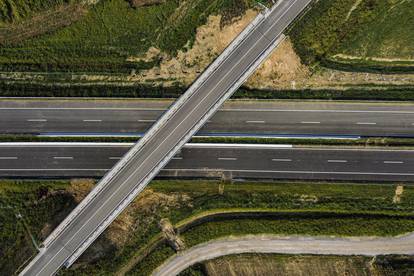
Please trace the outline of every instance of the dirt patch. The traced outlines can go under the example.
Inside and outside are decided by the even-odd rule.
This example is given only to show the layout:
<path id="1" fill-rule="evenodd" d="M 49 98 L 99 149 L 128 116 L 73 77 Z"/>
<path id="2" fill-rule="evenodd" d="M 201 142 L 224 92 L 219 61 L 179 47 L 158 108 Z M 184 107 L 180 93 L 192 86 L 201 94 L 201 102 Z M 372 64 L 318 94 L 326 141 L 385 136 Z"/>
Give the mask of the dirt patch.
<path id="1" fill-rule="evenodd" d="M 180 251 L 185 249 L 185 245 L 184 242 L 179 236 L 176 232 L 172 224 L 168 218 L 164 218 L 160 220 L 159 225 L 162 232 L 164 236 L 167 240 L 171 247 L 176 251 Z"/>
<path id="2" fill-rule="evenodd" d="M 257 88 L 261 89 L 265 88 L 285 86 L 290 84 L 291 88 L 295 88 L 297 82 L 305 82 L 305 80 L 309 78 L 310 73 L 307 67 L 301 63 L 301 60 L 295 52 L 292 44 L 289 38 L 286 38 L 279 46 L 266 60 L 248 80 L 245 85 L 251 88 Z"/>
<path id="3" fill-rule="evenodd" d="M 405 188 L 401 185 L 398 185 L 396 188 L 394 197 L 393 198 L 393 203 L 397 204 L 401 202 L 401 197 L 403 193 L 404 189 Z"/>
<path id="4" fill-rule="evenodd" d="M 166 0 L 129 0 L 130 5 L 135 8 L 143 6 L 147 6 L 152 5 L 165 3 Z"/>
<path id="5" fill-rule="evenodd" d="M 160 218 L 156 216 L 160 209 L 165 211 L 171 208 L 178 208 L 184 204 L 190 204 L 190 197 L 185 194 L 173 194 L 169 195 L 161 193 L 154 192 L 150 189 L 147 189 L 124 210 L 112 224 L 108 227 L 108 231 L 106 232 L 106 236 L 115 246 L 120 247 L 126 243 L 130 237 L 130 234 L 139 229 L 144 229 L 153 222 L 160 219 Z M 136 215 L 139 211 L 139 216 Z"/>
<path id="6" fill-rule="evenodd" d="M 68 191 L 74 198 L 76 203 L 78 203 L 85 198 L 87 194 L 91 191 L 95 184 L 95 181 L 91 179 L 72 179 L 71 182 L 69 189 L 68 187 Z"/>
<path id="7" fill-rule="evenodd" d="M 243 16 L 233 19 L 231 24 L 221 27 L 220 25 L 221 19 L 221 15 L 211 16 L 208 19 L 207 24 L 198 28 L 195 41 L 192 47 L 178 52 L 177 56 L 173 57 L 161 52 L 158 49 L 152 48 L 144 55 L 140 57 L 129 57 L 128 61 L 148 61 L 157 58 L 161 59 L 160 66 L 143 72 L 133 77 L 131 80 L 145 82 L 152 82 L 165 83 L 178 81 L 187 85 L 191 83 L 225 48 L 253 19 L 258 13 L 253 10 L 248 10 Z"/>

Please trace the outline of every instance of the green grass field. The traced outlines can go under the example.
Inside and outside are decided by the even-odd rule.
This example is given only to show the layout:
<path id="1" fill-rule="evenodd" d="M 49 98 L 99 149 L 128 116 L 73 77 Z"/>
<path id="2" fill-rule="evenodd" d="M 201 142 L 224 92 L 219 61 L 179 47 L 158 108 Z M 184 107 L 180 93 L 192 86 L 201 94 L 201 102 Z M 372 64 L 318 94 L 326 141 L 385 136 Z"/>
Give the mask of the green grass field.
<path id="1" fill-rule="evenodd" d="M 58 192 L 67 189 L 69 181 L 10 181 L 0 180 L 0 187 L 0 274 L 5 275 L 11 275 L 22 262 L 32 255 L 36 253 L 30 234 L 32 234 L 35 241 L 39 242 L 42 228 L 48 223 L 56 223 L 56 215 L 68 213 L 74 206 L 72 199 L 66 194 Z"/>
<path id="2" fill-rule="evenodd" d="M 321 0 L 314 4 L 313 8 L 296 25 L 291 31 L 294 44 L 297 51 L 306 63 L 311 64 L 318 62 L 324 65 L 340 69 L 368 71 L 372 70 L 387 71 L 411 71 L 414 64 L 414 5 L 413 1 L 397 0 Z"/>
<path id="3" fill-rule="evenodd" d="M 26 18 L 34 15 L 38 12 L 44 11 L 52 8 L 58 5 L 63 4 L 67 4 L 75 2 L 79 2 L 79 0 L 29 0 L 31 1 L 23 0 L 0 0 L 0 26 L 5 23 L 17 22 L 21 21 Z"/>
<path id="4" fill-rule="evenodd" d="M 135 229 L 123 234 L 128 236 L 126 243 L 116 250 L 102 251 L 101 245 L 110 243 L 107 231 L 97 240 L 94 246 L 86 251 L 85 255 L 89 256 L 97 250 L 105 254 L 91 263 L 81 258 L 78 266 L 64 271 L 63 275 L 106 275 L 114 273 L 123 266 L 152 239 L 160 233 L 158 223 L 161 218 L 168 218 L 174 224 L 194 216 L 217 209 L 224 210 L 228 209 L 245 210 L 253 209 L 292 212 L 306 212 L 307 217 L 300 219 L 296 217 L 286 218 L 286 225 L 274 220 L 269 224 L 264 220 L 241 219 L 235 224 L 226 221 L 222 224 L 215 223 L 205 224 L 205 228 L 193 228 L 187 231 L 188 243 L 197 242 L 193 237 L 201 231 L 206 231 L 203 235 L 207 238 L 236 233 L 244 233 L 251 228 L 255 233 L 262 232 L 324 234 L 367 234 L 390 235 L 410 230 L 413 223 L 402 216 L 414 213 L 414 186 L 405 186 L 400 204 L 392 203 L 395 191 L 395 185 L 372 185 L 345 183 L 340 184 L 324 183 L 311 184 L 298 182 L 250 183 L 225 184 L 223 190 L 220 181 L 170 181 L 153 181 L 149 187 L 155 199 L 148 208 L 139 208 L 131 214 Z M 35 252 L 27 228 L 38 242 L 42 239 L 41 229 L 48 223 L 54 225 L 75 206 L 73 196 L 66 191 L 70 185 L 70 181 L 0 181 L 0 271 L 9 276 L 28 257 Z M 152 257 L 158 260 L 172 252 L 168 246 Z M 310 215 L 322 213 L 334 214 L 327 217 Z M 19 212 L 24 220 L 15 217 Z M 155 260 L 146 264 L 158 264 Z M 354 214 L 347 217 L 343 215 Z"/>
<path id="5" fill-rule="evenodd" d="M 59 30 L 53 33 L 30 39 L 15 46 L 7 46 L 0 48 L 0 70 L 17 71 L 21 70 L 60 71 L 90 71 L 129 72 L 133 69 L 153 68 L 157 61 L 147 62 L 128 62 L 127 58 L 145 53 L 152 46 L 157 47 L 166 52 L 173 54 L 187 44 L 191 45 L 195 36 L 196 28 L 205 23 L 209 15 L 220 13 L 224 15 L 223 20 L 231 18 L 243 12 L 246 8 L 251 6 L 252 0 L 215 0 L 211 1 L 195 0 L 168 0 L 163 4 L 141 7 L 133 9 L 126 0 L 101 0 L 97 5 L 89 7 L 88 13 L 78 21 L 70 26 Z"/>
<path id="6" fill-rule="evenodd" d="M 337 49 L 337 53 L 350 57 L 349 59 L 351 63 L 353 58 L 375 63 L 395 65 L 414 64 L 414 1 L 392 0 L 384 1 L 379 1 L 372 13 L 373 19 L 367 24 L 363 26 L 350 38 L 346 42 L 341 44 Z"/>

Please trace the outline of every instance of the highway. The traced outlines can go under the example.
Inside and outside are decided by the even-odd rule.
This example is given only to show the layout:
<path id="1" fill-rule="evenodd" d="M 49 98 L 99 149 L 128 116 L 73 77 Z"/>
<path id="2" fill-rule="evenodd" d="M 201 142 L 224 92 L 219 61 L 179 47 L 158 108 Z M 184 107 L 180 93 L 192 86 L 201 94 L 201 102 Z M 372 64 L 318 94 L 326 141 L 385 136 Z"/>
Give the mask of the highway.
<path id="1" fill-rule="evenodd" d="M 372 102 L 358 103 L 354 102 L 294 101 L 239 101 L 228 101 L 206 124 L 197 135 L 221 135 L 225 134 L 234 135 L 290 135 L 337 136 L 390 137 L 414 137 L 414 104 L 408 103 L 378 103 Z M 162 115 L 171 103 L 171 100 L 140 100 L 136 99 L 120 100 L 80 100 L 74 99 L 70 100 L 2 99 L 0 103 L 0 133 L 68 135 L 81 135 L 86 134 L 97 135 L 142 134 Z"/>
<path id="2" fill-rule="evenodd" d="M 255 70 L 278 44 L 283 37 L 282 33 L 310 2 L 310 0 L 293 0 L 291 1 L 282 1 L 268 13 L 259 15 L 254 21 L 254 25 L 250 25 L 235 40 L 195 82 L 170 108 L 145 135 L 115 166 L 95 187 L 90 193 L 52 233 L 43 244 L 44 246 L 38 255 L 27 265 L 20 275 L 53 275 L 63 265 L 69 267 L 147 185 L 179 150 L 200 128 L 214 113 Z"/>
<path id="3" fill-rule="evenodd" d="M 189 144 L 159 173 L 160 177 L 209 177 L 213 178 L 230 177 L 237 179 L 287 179 L 320 180 L 380 181 L 405 181 L 414 182 L 414 150 L 347 149 L 329 148 L 292 148 L 287 145 L 244 145 L 218 144 Z M 89 144 L 53 143 L 4 144 L 0 143 L 0 177 L 100 177 L 108 170 L 128 151 L 132 144 L 93 143 Z"/>
<path id="4" fill-rule="evenodd" d="M 358 255 L 371 256 L 397 254 L 398 255 L 414 255 L 414 234 L 412 233 L 407 235 L 398 237 L 355 237 L 345 238 L 323 237 L 299 236 L 274 236 L 268 235 L 239 237 L 215 240 L 195 246 L 180 253 L 169 259 L 152 273 L 153 276 L 172 276 L 177 275 L 182 271 L 194 264 L 227 255 L 248 253 L 304 254 L 327 255 Z"/>

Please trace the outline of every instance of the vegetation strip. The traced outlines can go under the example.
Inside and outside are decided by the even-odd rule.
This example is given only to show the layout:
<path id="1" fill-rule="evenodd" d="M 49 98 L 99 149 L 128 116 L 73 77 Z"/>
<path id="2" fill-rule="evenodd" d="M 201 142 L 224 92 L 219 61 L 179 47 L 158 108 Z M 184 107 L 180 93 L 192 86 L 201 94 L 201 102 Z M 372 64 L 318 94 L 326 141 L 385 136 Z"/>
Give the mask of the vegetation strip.
<path id="1" fill-rule="evenodd" d="M 276 144 L 285 144 L 301 146 L 333 146 L 366 147 L 414 147 L 414 138 L 372 138 L 350 139 L 320 139 L 298 138 L 265 138 L 243 137 L 195 137 L 191 139 L 191 143 L 245 144 L 261 144 L 265 145 Z M 28 135 L 0 135 L 0 143 L 13 142 L 81 142 L 124 143 L 133 143 L 140 139 L 136 137 L 93 137 L 89 136 L 83 137 L 79 136 L 73 137 L 52 137 Z"/>
<path id="2" fill-rule="evenodd" d="M 76 84 L 71 85 L 65 84 L 60 85 L 55 83 L 45 84 L 25 82 L 11 82 L 0 79 L 0 89 L 2 97 L 91 97 L 114 98 L 177 98 L 186 91 L 186 87 L 177 84 L 173 86 L 153 86 L 146 84 L 137 84 L 126 86 L 119 86 L 112 84 L 99 85 L 91 84 L 86 85 Z M 390 85 L 386 86 L 376 85 L 368 85 L 365 87 L 346 87 L 343 89 L 315 89 L 293 90 L 282 90 L 250 89 L 242 87 L 233 95 L 232 99 L 309 99 L 332 100 L 372 100 L 395 101 L 414 101 L 414 87 L 410 86 Z"/>

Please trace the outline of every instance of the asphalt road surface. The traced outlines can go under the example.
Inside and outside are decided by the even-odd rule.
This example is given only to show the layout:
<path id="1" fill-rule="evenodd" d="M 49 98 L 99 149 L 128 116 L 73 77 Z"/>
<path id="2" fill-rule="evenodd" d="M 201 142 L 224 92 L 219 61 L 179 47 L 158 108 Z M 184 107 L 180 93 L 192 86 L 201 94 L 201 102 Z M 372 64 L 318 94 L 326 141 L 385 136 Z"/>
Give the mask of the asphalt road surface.
<path id="1" fill-rule="evenodd" d="M 278 135 L 306 135 L 373 136 L 414 137 L 414 104 L 394 103 L 338 103 L 332 102 L 246 101 L 230 101 L 200 130 L 199 135 L 207 134 Z M 0 133 L 66 134 L 130 134 L 143 133 L 155 122 L 171 103 L 171 101 L 136 100 L 132 99 L 124 100 L 24 100 L 0 100 Z"/>
<path id="2" fill-rule="evenodd" d="M 137 195 L 158 172 L 158 167 L 162 167 L 164 163 L 190 138 L 194 131 L 198 130 L 198 125 L 202 118 L 207 119 L 209 113 L 228 93 L 262 57 L 265 52 L 273 48 L 276 39 L 280 37 L 285 29 L 311 0 L 293 0 L 291 1 L 282 1 L 279 6 L 254 29 L 246 37 L 209 76 L 182 105 L 181 104 L 153 135 L 148 135 L 137 145 L 142 145 L 139 149 L 105 185 L 94 198 L 88 197 L 90 201 L 50 243 L 33 259 L 21 274 L 26 275 L 53 275 L 63 264 L 68 265 L 89 246 L 92 241 L 115 219 L 115 215 L 126 207 L 126 204 L 133 200 L 132 195 Z"/>
<path id="3" fill-rule="evenodd" d="M 236 145 L 192 144 L 182 149 L 181 153 L 176 155 L 159 175 L 165 177 L 199 177 L 253 179 L 289 179 L 322 180 L 380 181 L 414 181 L 414 150 L 386 150 L 306 148 L 281 148 L 263 145 Z M 34 143 L 26 146 L 0 146 L 0 177 L 100 177 L 116 163 L 127 151 L 132 144 L 94 144 L 79 146 L 66 144 L 58 144 L 51 146 Z"/>
<path id="4" fill-rule="evenodd" d="M 266 236 L 241 237 L 237 238 L 212 241 L 194 247 L 180 253 L 169 259 L 156 270 L 153 274 L 155 276 L 170 276 L 177 275 L 185 269 L 196 263 L 227 255 L 247 253 L 268 253 L 291 254 L 341 255 L 358 255 L 371 256 L 395 254 L 402 255 L 400 254 L 414 255 L 414 234 L 398 237 L 376 238 L 363 237 L 343 238 L 299 236 L 290 237 Z"/>

